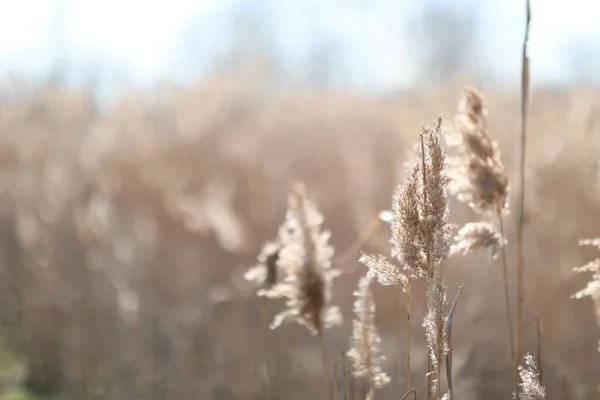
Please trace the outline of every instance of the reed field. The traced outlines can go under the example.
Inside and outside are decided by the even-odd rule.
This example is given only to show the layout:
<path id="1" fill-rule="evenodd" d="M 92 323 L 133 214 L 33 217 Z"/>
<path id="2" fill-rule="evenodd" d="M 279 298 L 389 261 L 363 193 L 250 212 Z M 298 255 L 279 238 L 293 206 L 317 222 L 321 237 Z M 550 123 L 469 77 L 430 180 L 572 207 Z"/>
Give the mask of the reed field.
<path id="1" fill-rule="evenodd" d="M 250 86 L 213 78 L 172 92 L 151 91 L 129 94 L 101 113 L 88 93 L 51 86 L 22 87 L 0 101 L 1 218 L 0 227 L 0 313 L 1 318 L 0 387 L 6 399 L 321 399 L 400 399 L 412 388 L 408 398 L 509 399 L 515 387 L 521 399 L 600 399 L 600 367 L 597 281 L 581 300 L 572 297 L 598 275 L 597 262 L 579 274 L 572 269 L 598 258 L 598 248 L 578 245 L 580 239 L 600 237 L 600 93 L 592 88 L 531 89 L 528 112 L 523 214 L 519 209 L 521 93 L 480 88 L 487 114 L 468 96 L 481 94 L 459 86 L 380 97 L 338 92 L 268 96 Z M 523 273 L 523 302 L 518 301 L 519 264 Z M 507 330 L 507 288 L 512 324 Z M 456 149 L 451 138 L 468 138 Z M 463 229 L 464 223 L 486 221 Z"/>

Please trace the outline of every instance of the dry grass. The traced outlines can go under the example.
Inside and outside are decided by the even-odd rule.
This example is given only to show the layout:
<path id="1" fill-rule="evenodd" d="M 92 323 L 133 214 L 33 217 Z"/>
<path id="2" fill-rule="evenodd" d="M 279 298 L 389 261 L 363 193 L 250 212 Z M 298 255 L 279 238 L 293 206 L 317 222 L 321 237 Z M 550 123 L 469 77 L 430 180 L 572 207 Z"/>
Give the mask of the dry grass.
<path id="1" fill-rule="evenodd" d="M 404 177 L 403 163 L 419 138 L 420 126 L 440 113 L 452 117 L 460 91 L 459 87 L 391 99 L 372 99 L 330 94 L 290 98 L 264 98 L 252 91 L 215 80 L 168 96 L 162 93 L 124 99 L 105 115 L 98 115 L 88 95 L 45 88 L 26 91 L 17 99 L 3 99 L 0 108 L 1 202 L 0 314 L 8 346 L 27 360 L 29 386 L 45 392 L 60 392 L 68 399 L 264 399 L 268 388 L 271 399 L 306 399 L 321 396 L 321 353 L 309 331 L 293 324 L 266 333 L 261 322 L 261 300 L 244 276 L 266 241 L 272 239 L 284 218 L 290 179 L 300 179 L 320 206 L 333 245 L 342 256 L 380 210 L 389 207 L 393 189 Z M 528 120 L 528 164 L 523 255 L 527 268 L 524 280 L 528 295 L 523 305 L 523 352 L 536 348 L 535 316 L 544 320 L 544 380 L 548 399 L 590 399 L 598 396 L 599 332 L 591 302 L 569 300 L 590 278 L 570 270 L 595 255 L 577 246 L 578 238 L 597 236 L 600 214 L 597 169 L 600 144 L 600 94 L 574 87 L 569 91 L 532 90 Z M 456 399 L 510 399 L 512 368 L 506 356 L 504 301 L 495 270 L 489 267 L 488 254 L 448 258 L 441 267 L 448 289 L 466 284 L 452 325 L 453 387 Z M 518 175 L 519 94 L 487 91 L 488 126 L 499 144 L 510 181 Z M 373 287 L 385 370 L 392 377 L 403 376 L 404 349 L 398 346 L 398 319 L 406 320 L 400 304 L 387 288 Z M 411 366 L 418 395 L 423 393 L 427 346 L 421 323 L 426 313 L 423 280 L 413 280 Z M 332 300 L 350 317 L 353 288 L 366 271 L 357 254 L 341 263 L 335 256 L 332 264 L 344 272 L 336 281 Z M 327 331 L 326 346 L 329 362 L 347 370 L 338 354 L 347 347 L 350 325 L 347 317 L 344 325 Z M 369 253 L 389 254 L 389 232 L 381 228 L 362 249 Z M 399 398 L 406 392 L 403 381 L 396 379 L 376 393 L 378 399 Z M 363 395 L 369 390 L 360 380 L 339 378 L 337 391 Z M 452 203 L 451 222 L 463 223 L 471 218 L 465 206 Z M 518 216 L 505 216 L 507 242 L 514 243 Z M 517 258 L 513 245 L 506 248 L 510 274 Z M 285 304 L 273 301 L 266 311 L 272 318 Z M 265 342 L 272 360 L 264 362 Z"/>

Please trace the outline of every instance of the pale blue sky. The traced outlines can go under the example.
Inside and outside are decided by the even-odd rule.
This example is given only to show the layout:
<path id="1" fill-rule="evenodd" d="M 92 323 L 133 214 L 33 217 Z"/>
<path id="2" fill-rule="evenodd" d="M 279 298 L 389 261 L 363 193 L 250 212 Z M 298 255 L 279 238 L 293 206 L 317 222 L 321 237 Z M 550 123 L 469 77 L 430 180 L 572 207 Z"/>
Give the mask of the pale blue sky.
<path id="1" fill-rule="evenodd" d="M 57 7 L 61 3 L 66 6 L 63 51 L 76 70 L 92 69 L 97 62 L 115 69 L 137 83 L 148 84 L 161 77 L 180 77 L 183 69 L 179 63 L 186 45 L 183 40 L 184 32 L 189 31 L 192 18 L 199 23 L 205 45 L 200 48 L 207 53 L 193 56 L 209 59 L 219 52 L 220 40 L 228 31 L 228 18 L 234 8 L 245 2 L 237 0 L 0 0 L 0 74 L 9 71 L 38 75 L 48 71 L 56 57 Z M 334 38 L 351 50 L 348 54 L 350 67 L 349 72 L 355 82 L 375 87 L 392 87 L 407 84 L 415 65 L 411 64 L 410 47 L 402 41 L 402 28 L 414 14 L 416 1 L 408 0 L 359 1 L 355 0 L 258 0 L 270 10 L 275 41 L 292 59 L 304 53 L 312 42 L 322 37 Z M 540 82 L 553 82 L 566 79 L 572 71 L 567 49 L 577 42 L 600 43 L 600 4 L 589 0 L 532 0 L 533 18 L 530 47 L 534 79 Z M 524 10 L 523 0 L 494 0 L 480 1 L 458 0 L 444 3 L 456 8 L 456 12 L 469 12 L 469 4 L 479 4 L 483 12 L 486 47 L 485 64 L 495 76 L 518 78 L 519 49 L 523 34 Z M 600 44 L 582 58 L 582 63 L 599 66 L 600 48 Z M 442 0 L 428 0 L 443 4 Z"/>

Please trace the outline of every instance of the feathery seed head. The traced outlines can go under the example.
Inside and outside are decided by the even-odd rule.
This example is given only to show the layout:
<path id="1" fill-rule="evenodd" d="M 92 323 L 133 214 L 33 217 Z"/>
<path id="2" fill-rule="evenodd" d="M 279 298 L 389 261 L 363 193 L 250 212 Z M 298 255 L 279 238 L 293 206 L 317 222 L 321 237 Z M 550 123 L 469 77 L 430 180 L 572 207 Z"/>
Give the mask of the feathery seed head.
<path id="1" fill-rule="evenodd" d="M 469 88 L 464 91 L 455 120 L 454 138 L 448 142 L 455 148 L 456 153 L 450 160 L 449 175 L 451 179 L 449 188 L 457 197 L 459 201 L 467 203 L 475 211 L 481 214 L 501 212 L 505 215 L 508 211 L 508 197 L 509 189 L 508 180 L 497 143 L 489 136 L 486 121 L 487 111 L 485 107 L 483 95 L 474 89 Z"/>
<path id="2" fill-rule="evenodd" d="M 538 374 L 534 358 L 528 353 L 524 356 L 525 366 L 519 365 L 519 373 L 521 381 L 520 385 L 521 390 L 518 396 L 518 400 L 541 400 L 545 399 L 546 394 L 544 389 L 540 383 L 538 378 Z"/>
<path id="3" fill-rule="evenodd" d="M 449 255 L 450 234 L 452 227 L 448 222 L 448 203 L 446 169 L 446 153 L 443 146 L 442 136 L 442 120 L 440 116 L 432 127 L 425 127 L 423 134 L 423 146 L 418 151 L 421 161 L 417 162 L 407 174 L 404 183 L 397 187 L 393 197 L 392 206 L 395 217 L 391 222 L 392 238 L 393 249 L 392 254 L 412 277 L 422 277 L 427 275 L 427 252 L 429 248 L 429 260 L 432 265 L 437 265 Z"/>
<path id="4" fill-rule="evenodd" d="M 376 255 L 372 255 L 362 254 L 359 261 L 369 269 L 367 275 L 370 278 L 374 278 L 382 285 L 386 286 L 399 284 L 402 286 L 402 290 L 406 292 L 409 278 L 403 273 L 399 267 L 389 261 L 383 256 L 378 254 Z"/>
<path id="5" fill-rule="evenodd" d="M 406 271 L 412 276 L 421 277 L 426 275 L 427 267 L 425 251 L 423 246 L 424 240 L 421 225 L 421 220 L 419 208 L 419 203 L 420 195 L 418 189 L 419 187 L 418 182 L 419 166 L 417 163 L 413 168 L 406 176 L 404 183 L 397 187 L 393 197 L 392 207 L 396 217 L 391 223 L 391 229 L 392 235 L 391 242 L 393 245 L 392 254 L 399 262 L 402 267 Z"/>
<path id="6" fill-rule="evenodd" d="M 592 272 L 592 276 L 586 287 L 576 293 L 571 297 L 579 299 L 585 297 L 589 297 L 593 300 L 598 326 L 600 326 L 600 258 L 597 258 L 584 265 L 574 268 L 574 271 L 579 273 Z M 594 239 L 586 239 L 580 241 L 580 245 L 593 246 L 600 249 L 600 238 Z M 599 345 L 598 351 L 600 351 L 600 340 Z"/>
<path id="7" fill-rule="evenodd" d="M 284 274 L 282 281 L 274 286 L 268 296 L 273 297 L 286 297 L 286 309 L 276 316 L 271 326 L 273 330 L 284 322 L 296 322 L 305 326 L 314 334 L 321 334 L 324 329 L 341 323 L 341 316 L 338 308 L 330 306 L 332 283 L 334 278 L 338 276 L 340 272 L 332 268 L 333 247 L 329 244 L 330 232 L 322 230 L 323 218 L 316 206 L 306 195 L 304 187 L 301 183 L 295 183 L 289 196 L 286 219 L 279 231 L 279 240 L 282 247 L 279 253 L 278 263 Z"/>
<path id="8" fill-rule="evenodd" d="M 352 363 L 353 369 L 353 375 L 356 377 L 366 377 L 369 382 L 371 396 L 374 391 L 382 388 L 390 382 L 390 378 L 382 369 L 382 363 L 385 358 L 381 353 L 380 343 L 381 339 L 376 329 L 375 322 L 375 314 L 376 308 L 372 292 L 370 287 L 371 279 L 368 275 L 360 279 L 357 290 L 354 293 L 356 299 L 354 305 L 355 318 L 352 324 L 351 347 L 347 354 Z"/>
<path id="9" fill-rule="evenodd" d="M 501 235 L 491 222 L 474 222 L 465 224 L 458 232 L 454 239 L 455 243 L 451 247 L 451 254 L 460 253 L 464 255 L 474 252 L 478 250 L 486 249 L 490 251 L 490 256 L 492 260 L 497 259 L 500 249 L 506 244 Z"/>

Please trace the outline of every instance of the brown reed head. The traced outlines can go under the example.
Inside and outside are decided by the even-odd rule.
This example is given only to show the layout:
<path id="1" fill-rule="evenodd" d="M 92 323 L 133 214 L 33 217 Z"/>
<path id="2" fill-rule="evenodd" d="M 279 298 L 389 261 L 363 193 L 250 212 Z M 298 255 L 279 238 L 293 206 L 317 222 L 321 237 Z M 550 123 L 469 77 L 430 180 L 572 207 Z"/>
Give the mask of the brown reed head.
<path id="1" fill-rule="evenodd" d="M 339 275 L 339 271 L 332 267 L 333 248 L 329 243 L 330 233 L 322 229 L 323 217 L 315 205 L 306 195 L 304 184 L 294 183 L 288 199 L 288 208 L 285 222 L 279 230 L 279 240 L 281 247 L 277 263 L 283 273 L 283 277 L 268 293 L 268 297 L 286 297 L 286 308 L 276 316 L 271 326 L 273 330 L 284 322 L 295 322 L 306 326 L 313 334 L 321 334 L 325 328 L 341 323 L 341 315 L 338 308 L 330 306 L 332 285 L 333 279 Z"/>
<path id="2" fill-rule="evenodd" d="M 508 197 L 509 189 L 508 180 L 498 145 L 489 134 L 487 126 L 487 112 L 482 94 L 473 88 L 466 88 L 459 104 L 459 109 L 455 119 L 454 133 L 448 143 L 456 150 L 450 160 L 449 175 L 451 179 L 449 188 L 461 202 L 468 203 L 473 210 L 481 214 L 504 214 L 508 212 Z"/>
<path id="3" fill-rule="evenodd" d="M 438 264 L 449 255 L 450 234 L 452 227 L 448 222 L 448 204 L 446 168 L 446 153 L 443 146 L 442 133 L 442 120 L 439 116 L 433 126 L 424 128 L 423 137 L 423 146 L 419 151 L 420 161 L 416 163 L 406 175 L 405 181 L 397 187 L 393 197 L 392 206 L 395 217 L 391 222 L 392 240 L 393 248 L 392 253 L 398 260 L 404 269 L 409 275 L 417 277 L 426 276 L 430 266 Z"/>

